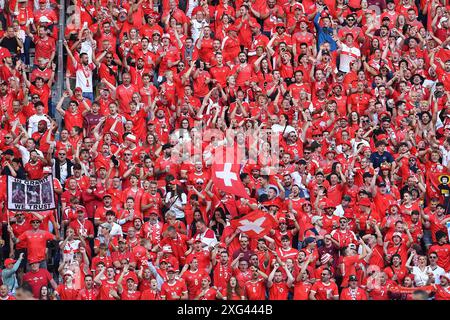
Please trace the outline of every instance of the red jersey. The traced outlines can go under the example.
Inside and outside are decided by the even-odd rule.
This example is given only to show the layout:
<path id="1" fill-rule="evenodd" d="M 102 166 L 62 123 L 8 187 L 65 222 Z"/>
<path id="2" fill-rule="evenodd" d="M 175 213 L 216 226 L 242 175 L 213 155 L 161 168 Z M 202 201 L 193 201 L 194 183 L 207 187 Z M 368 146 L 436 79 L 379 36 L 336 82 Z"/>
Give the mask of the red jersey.
<path id="1" fill-rule="evenodd" d="M 193 299 L 200 293 L 201 289 L 201 285 L 202 279 L 208 275 L 207 273 L 199 269 L 195 272 L 193 272 L 190 270 L 186 271 L 183 275 L 182 278 L 185 280 L 188 291 L 189 299 Z"/>
<path id="2" fill-rule="evenodd" d="M 361 288 L 352 289 L 348 287 L 343 289 L 340 296 L 340 300 L 368 300 L 367 293 Z"/>
<path id="3" fill-rule="evenodd" d="M 326 284 L 321 281 L 317 281 L 312 287 L 310 291 L 315 294 L 315 298 L 318 300 L 332 300 L 333 295 L 334 296 L 338 296 L 339 294 L 337 285 L 333 282 L 328 282 L 330 283 Z"/>
<path id="4" fill-rule="evenodd" d="M 117 282 L 113 280 L 113 282 L 110 282 L 106 279 L 102 281 L 99 292 L 99 296 L 98 300 L 115 300 L 115 298 L 110 294 L 110 290 L 117 290 Z"/>
<path id="5" fill-rule="evenodd" d="M 77 300 L 97 300 L 99 295 L 99 290 L 96 288 L 88 289 L 84 288 L 84 289 L 79 290 L 77 298 Z"/>
<path id="6" fill-rule="evenodd" d="M 281 283 L 273 283 L 271 288 L 269 290 L 269 300 L 287 300 L 289 291 L 289 289 L 288 285 L 284 282 L 279 282 Z"/>
<path id="7" fill-rule="evenodd" d="M 250 300 L 265 300 L 265 291 L 266 287 L 265 284 L 265 280 L 261 278 L 260 278 L 256 280 L 257 281 L 251 280 L 247 281 L 244 287 L 247 299 Z"/>
<path id="8" fill-rule="evenodd" d="M 46 259 L 46 251 L 47 241 L 56 239 L 54 235 L 47 231 L 39 230 L 35 231 L 31 230 L 26 231 L 17 238 L 21 242 L 26 243 L 27 253 L 27 257 L 28 261 L 42 261 Z"/>
<path id="9" fill-rule="evenodd" d="M 180 299 L 175 296 L 181 297 L 183 293 L 188 292 L 186 284 L 187 283 L 183 280 L 175 280 L 174 284 L 170 284 L 167 282 L 163 283 L 162 287 L 161 288 L 161 297 L 166 299 L 164 300 L 178 300 Z"/>

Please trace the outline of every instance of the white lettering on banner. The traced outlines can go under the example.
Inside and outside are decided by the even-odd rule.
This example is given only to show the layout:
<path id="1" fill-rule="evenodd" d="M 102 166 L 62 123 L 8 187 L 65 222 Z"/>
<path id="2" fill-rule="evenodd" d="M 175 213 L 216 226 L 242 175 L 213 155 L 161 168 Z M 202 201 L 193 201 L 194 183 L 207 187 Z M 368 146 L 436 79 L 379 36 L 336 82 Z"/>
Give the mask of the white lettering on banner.
<path id="1" fill-rule="evenodd" d="M 232 186 L 232 181 L 230 180 L 236 180 L 237 182 L 237 174 L 231 171 L 232 164 L 230 163 L 225 163 L 224 166 L 224 171 L 218 171 L 216 172 L 216 176 L 221 179 L 224 180 L 224 184 L 227 186 Z"/>
<path id="2" fill-rule="evenodd" d="M 51 175 L 39 180 L 25 180 L 14 178 L 8 175 L 7 187 L 8 209 L 14 211 L 20 210 L 31 211 L 43 211 L 55 209 L 56 205 L 55 201 L 53 183 L 53 178 Z"/>
<path id="3" fill-rule="evenodd" d="M 240 230 L 244 232 L 249 231 L 254 231 L 256 233 L 260 233 L 263 229 L 261 226 L 264 222 L 266 219 L 265 217 L 261 217 L 254 221 L 246 220 L 248 219 L 240 221 L 240 224 L 243 225 L 239 227 Z"/>

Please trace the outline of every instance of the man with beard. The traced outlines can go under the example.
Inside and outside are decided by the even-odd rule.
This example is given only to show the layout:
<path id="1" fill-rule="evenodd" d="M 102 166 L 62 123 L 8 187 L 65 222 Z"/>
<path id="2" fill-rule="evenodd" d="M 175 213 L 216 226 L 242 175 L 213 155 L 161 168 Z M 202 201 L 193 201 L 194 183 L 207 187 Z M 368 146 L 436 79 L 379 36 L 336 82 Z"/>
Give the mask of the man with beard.
<path id="1" fill-rule="evenodd" d="M 37 68 L 35 68 L 32 72 L 30 76 L 30 81 L 33 82 L 35 81 L 37 77 L 39 77 L 43 78 L 45 82 L 49 82 L 48 81 L 51 77 L 52 72 L 51 68 L 48 67 L 48 62 L 46 59 L 42 58 L 38 60 Z"/>
<path id="2" fill-rule="evenodd" d="M 95 52 L 93 48 L 91 50 L 92 58 L 92 62 L 89 62 L 89 55 L 84 52 L 79 55 L 79 63 L 75 58 L 72 52 L 68 46 L 67 41 L 64 41 L 64 45 L 76 71 L 76 87 L 82 88 L 82 96 L 88 99 L 92 102 L 94 101 L 93 78 L 93 71 L 99 63 L 95 56 Z M 108 51 L 103 51 L 98 57 L 99 60 L 103 59 L 107 52 Z"/>
<path id="3" fill-rule="evenodd" d="M 261 28 L 259 24 L 252 21 L 249 25 L 251 29 L 252 35 L 252 43 L 248 53 L 248 57 L 252 57 L 256 55 L 256 48 L 260 46 L 266 47 L 269 42 L 269 38 L 261 32 Z M 268 3 L 273 2 L 273 4 L 275 4 L 275 0 L 269 0 Z M 252 12 L 255 10 L 251 7 Z"/>
<path id="4" fill-rule="evenodd" d="M 84 288 L 79 291 L 78 294 L 77 300 L 97 300 L 99 295 L 99 291 L 94 285 L 93 276 L 88 274 L 84 278 Z"/>
<path id="5" fill-rule="evenodd" d="M 117 84 L 118 64 L 114 59 L 114 56 L 112 52 L 107 52 L 103 57 L 101 55 L 97 61 L 101 64 L 100 65 L 98 69 L 98 74 L 99 78 L 103 80 L 104 79 L 110 83 L 115 86 Z M 106 50 L 108 51 L 108 49 L 104 49 Z"/>
<path id="6" fill-rule="evenodd" d="M 145 64 L 143 57 L 138 57 L 135 66 L 130 66 L 125 59 L 124 63 L 125 62 L 124 66 L 126 70 L 130 73 L 131 77 L 131 83 L 137 87 L 137 88 L 141 88 L 143 85 L 143 81 L 142 79 L 144 74 L 149 74 L 153 71 Z"/>
<path id="7" fill-rule="evenodd" d="M 232 71 L 233 74 L 237 74 L 236 79 L 236 85 L 244 90 L 248 89 L 250 84 L 249 80 L 253 75 L 254 71 L 253 70 L 253 66 L 247 63 L 247 56 L 245 52 L 242 52 L 238 54 L 239 64 L 235 65 Z"/>

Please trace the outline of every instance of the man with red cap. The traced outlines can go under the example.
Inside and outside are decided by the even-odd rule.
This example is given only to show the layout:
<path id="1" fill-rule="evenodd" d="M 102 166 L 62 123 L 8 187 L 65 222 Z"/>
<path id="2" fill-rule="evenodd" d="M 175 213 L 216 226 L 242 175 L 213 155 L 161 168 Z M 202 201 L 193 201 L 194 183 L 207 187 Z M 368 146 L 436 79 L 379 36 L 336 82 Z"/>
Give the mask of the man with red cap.
<path id="1" fill-rule="evenodd" d="M 13 230 L 11 226 L 8 226 L 8 231 L 14 244 L 22 242 L 26 243 L 27 253 L 27 259 L 30 265 L 32 261 L 45 268 L 47 265 L 46 259 L 47 259 L 46 253 L 47 241 L 58 239 L 54 235 L 47 231 L 39 229 L 41 222 L 42 221 L 34 217 L 29 220 L 32 227 L 32 230 L 27 230 L 16 238 Z"/>

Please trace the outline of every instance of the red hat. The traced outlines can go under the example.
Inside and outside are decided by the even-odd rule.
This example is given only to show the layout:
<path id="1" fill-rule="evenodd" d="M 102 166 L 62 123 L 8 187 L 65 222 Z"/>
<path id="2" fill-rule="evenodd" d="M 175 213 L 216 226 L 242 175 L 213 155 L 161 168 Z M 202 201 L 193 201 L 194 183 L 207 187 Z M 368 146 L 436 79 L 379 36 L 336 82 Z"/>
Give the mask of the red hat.
<path id="1" fill-rule="evenodd" d="M 377 136 L 377 140 L 379 140 L 377 141 L 387 139 L 387 135 L 385 134 L 381 134 Z"/>
<path id="2" fill-rule="evenodd" d="M 156 29 L 152 31 L 152 35 L 157 34 L 161 35 L 161 32 L 157 29 Z"/>
<path id="3" fill-rule="evenodd" d="M 344 145 L 348 145 L 350 148 L 352 146 L 350 141 L 346 140 L 347 141 L 343 141 L 342 144 Z"/>
<path id="4" fill-rule="evenodd" d="M 359 202 L 358 204 L 361 206 L 370 207 L 371 207 L 371 202 L 369 198 L 362 198 Z"/>
<path id="5" fill-rule="evenodd" d="M 317 135 L 321 135 L 322 133 L 323 132 L 319 129 L 316 129 L 312 131 L 312 135 L 314 136 Z"/>
<path id="6" fill-rule="evenodd" d="M 149 211 L 149 215 L 156 214 L 154 215 L 159 215 L 159 210 L 157 209 L 152 209 Z"/>
<path id="7" fill-rule="evenodd" d="M 46 0 L 39 0 L 39 2 L 40 4 L 45 3 L 48 1 Z"/>
<path id="8" fill-rule="evenodd" d="M 443 273 L 445 274 L 441 274 L 440 277 L 441 279 L 441 277 L 445 277 L 449 282 L 450 280 L 450 273 Z"/>
<path id="9" fill-rule="evenodd" d="M 309 22 L 307 18 L 304 16 L 300 18 L 299 23 L 303 23 L 301 22 L 308 23 Z"/>
<path id="10" fill-rule="evenodd" d="M 278 203 L 272 200 L 270 201 L 268 201 L 264 203 L 264 206 L 268 207 L 273 206 L 275 206 L 279 208 L 280 206 Z"/>
<path id="11" fill-rule="evenodd" d="M 402 236 L 403 235 L 399 232 L 394 232 L 392 236 L 392 238 L 396 236 L 401 237 L 399 238 L 403 239 Z"/>
<path id="12" fill-rule="evenodd" d="M 303 10 L 303 8 L 301 4 L 297 2 L 295 4 L 291 6 L 291 9 L 295 9 L 294 10 L 298 9 Z"/>
<path id="13" fill-rule="evenodd" d="M 124 238 L 119 238 L 118 241 L 119 242 L 127 243 L 127 240 Z"/>
<path id="14" fill-rule="evenodd" d="M 158 19 L 159 18 L 159 14 L 157 12 L 153 11 L 151 13 L 150 11 L 149 17 L 154 19 Z"/>
<path id="15" fill-rule="evenodd" d="M 5 266 L 9 266 L 8 265 L 16 263 L 17 260 L 9 258 L 7 258 L 4 263 Z"/>
<path id="16" fill-rule="evenodd" d="M 169 184 L 174 185 L 180 185 L 180 181 L 176 179 L 174 179 L 170 181 Z"/>
<path id="17" fill-rule="evenodd" d="M 36 259 L 29 259 L 28 262 L 30 265 L 36 263 L 40 263 L 40 260 Z"/>
<path id="18" fill-rule="evenodd" d="M 391 168 L 391 167 L 390 163 L 386 162 L 384 162 L 380 165 L 380 169 L 383 170 L 390 170 Z"/>
<path id="19" fill-rule="evenodd" d="M 5 48 L 5 50 L 1 50 L 0 53 L 0 58 L 5 59 L 3 58 L 12 57 L 11 53 Z"/>
<path id="20" fill-rule="evenodd" d="M 126 140 L 131 141 L 131 142 L 135 143 L 137 142 L 137 138 L 136 136 L 132 134 L 128 134 L 126 137 Z"/>
<path id="21" fill-rule="evenodd" d="M 237 28 L 235 26 L 231 25 L 231 26 L 227 28 L 227 32 L 233 32 L 231 31 L 238 32 Z"/>
<path id="22" fill-rule="evenodd" d="M 281 27 L 285 28 L 285 24 L 283 22 L 279 22 L 275 24 L 275 28 L 277 28 Z"/>
<path id="23" fill-rule="evenodd" d="M 301 206 L 303 207 L 305 205 L 310 205 L 311 207 L 311 205 L 310 201 L 306 200 L 303 200 L 303 198 L 300 202 Z"/>
<path id="24" fill-rule="evenodd" d="M 80 87 L 76 87 L 74 90 L 74 92 L 83 92 L 82 88 Z"/>
<path id="25" fill-rule="evenodd" d="M 167 269 L 167 272 L 170 273 L 175 273 L 176 272 L 174 268 L 171 267 Z"/>
<path id="26" fill-rule="evenodd" d="M 260 25 L 256 22 L 250 21 L 249 24 L 250 29 L 251 28 L 256 27 L 260 28 Z"/>
<path id="27" fill-rule="evenodd" d="M 336 151 L 333 149 L 330 149 L 326 150 L 325 154 L 329 153 L 333 153 L 336 154 Z"/>
<path id="28" fill-rule="evenodd" d="M 327 11 L 322 11 L 321 16 L 322 18 L 329 17 L 329 15 Z"/>
<path id="29" fill-rule="evenodd" d="M 227 248 L 227 246 L 224 242 L 220 242 L 218 245 L 219 248 Z"/>
<path id="30" fill-rule="evenodd" d="M 394 203 L 388 206 L 390 207 L 387 209 L 391 210 L 392 207 L 397 207 L 398 210 L 400 210 L 400 206 L 396 203 Z"/>
<path id="31" fill-rule="evenodd" d="M 279 223 L 284 222 L 286 222 L 286 218 L 284 217 L 280 217 L 279 219 Z"/>
<path id="32" fill-rule="evenodd" d="M 169 36 L 171 35 L 166 33 L 162 35 L 162 39 L 166 38 L 170 39 L 171 37 Z"/>

